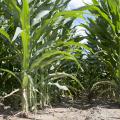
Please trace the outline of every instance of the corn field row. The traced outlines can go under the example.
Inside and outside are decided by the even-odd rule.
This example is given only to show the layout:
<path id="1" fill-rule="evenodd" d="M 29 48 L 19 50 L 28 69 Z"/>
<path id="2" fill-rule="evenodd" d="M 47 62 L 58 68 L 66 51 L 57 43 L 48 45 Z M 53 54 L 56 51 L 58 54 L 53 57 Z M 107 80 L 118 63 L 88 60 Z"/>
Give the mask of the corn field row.
<path id="1" fill-rule="evenodd" d="M 66 8 L 70 0 L 62 1 L 64 0 L 21 0 L 21 3 L 17 0 L 0 0 L 0 69 L 0 102 L 8 102 L 7 99 L 13 104 L 19 105 L 24 113 L 26 114 L 30 111 L 37 109 L 38 104 L 42 108 L 45 106 L 60 100 L 64 97 L 67 97 L 73 100 L 78 99 L 86 99 L 90 102 L 92 99 L 96 99 L 101 98 L 110 99 L 115 101 L 120 102 L 120 0 L 92 0 L 92 4 L 85 4 L 85 6 L 79 8 L 74 10 L 67 10 Z M 85 35 L 81 35 L 80 33 L 77 33 L 78 28 L 83 28 L 85 32 Z M 75 25 L 74 22 L 78 18 L 85 22 L 78 24 L 80 25 Z M 81 42 L 86 41 L 88 42 Z"/>

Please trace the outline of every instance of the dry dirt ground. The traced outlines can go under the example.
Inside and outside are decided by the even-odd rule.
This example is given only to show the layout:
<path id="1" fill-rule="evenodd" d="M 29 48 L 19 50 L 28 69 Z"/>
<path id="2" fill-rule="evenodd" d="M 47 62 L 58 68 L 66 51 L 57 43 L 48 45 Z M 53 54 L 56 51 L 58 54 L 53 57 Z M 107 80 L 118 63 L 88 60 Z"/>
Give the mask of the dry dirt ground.
<path id="1" fill-rule="evenodd" d="M 13 115 L 16 113 L 11 111 L 12 110 L 7 110 L 7 107 L 6 110 L 7 111 L 1 112 L 0 116 L 0 120 L 120 120 L 120 106 L 115 104 L 103 104 L 105 105 L 97 104 L 87 105 L 84 107 L 78 104 L 75 107 L 74 105 L 68 106 L 70 105 L 62 106 L 63 105 L 50 108 L 47 108 L 43 110 L 39 110 L 36 115 L 31 113 L 29 114 L 29 118 L 21 118 Z"/>

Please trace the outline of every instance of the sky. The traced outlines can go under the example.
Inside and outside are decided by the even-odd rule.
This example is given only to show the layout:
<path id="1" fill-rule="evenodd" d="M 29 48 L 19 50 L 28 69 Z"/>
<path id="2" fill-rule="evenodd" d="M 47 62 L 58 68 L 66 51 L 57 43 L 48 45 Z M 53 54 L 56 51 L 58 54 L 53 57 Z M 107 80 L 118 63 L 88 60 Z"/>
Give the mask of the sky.
<path id="1" fill-rule="evenodd" d="M 91 0 L 71 0 L 69 4 L 68 9 L 74 9 L 79 7 L 84 6 L 84 2 L 88 4 L 92 3 L 91 2 Z"/>

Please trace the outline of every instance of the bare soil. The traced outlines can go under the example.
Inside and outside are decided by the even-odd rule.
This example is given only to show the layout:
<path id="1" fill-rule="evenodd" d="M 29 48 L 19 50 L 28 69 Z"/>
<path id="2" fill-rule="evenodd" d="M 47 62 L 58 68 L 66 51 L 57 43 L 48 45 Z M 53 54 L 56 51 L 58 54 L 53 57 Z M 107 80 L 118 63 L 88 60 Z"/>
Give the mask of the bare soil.
<path id="1" fill-rule="evenodd" d="M 3 108 L 0 109 L 0 120 L 120 120 L 120 108 L 119 104 L 111 103 L 102 103 L 84 104 L 81 105 L 81 103 L 77 102 L 77 104 L 62 104 L 58 106 L 59 105 L 49 108 L 45 108 L 47 109 L 37 111 L 37 113 L 29 113 L 29 117 L 27 118 L 20 118 L 19 114 L 17 117 L 18 110 L 17 112 L 15 111 L 13 112 L 10 108 L 5 106 L 4 109 L 5 110 L 2 110 Z"/>

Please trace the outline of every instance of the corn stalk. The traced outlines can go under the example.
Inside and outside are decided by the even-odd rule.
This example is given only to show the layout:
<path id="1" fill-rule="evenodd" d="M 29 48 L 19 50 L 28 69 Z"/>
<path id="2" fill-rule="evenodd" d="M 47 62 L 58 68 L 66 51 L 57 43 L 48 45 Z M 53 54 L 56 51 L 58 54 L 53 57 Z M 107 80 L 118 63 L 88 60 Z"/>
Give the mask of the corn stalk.
<path id="1" fill-rule="evenodd" d="M 28 97 L 28 92 L 29 88 L 28 87 L 29 83 L 28 72 L 30 60 L 30 16 L 29 5 L 28 0 L 23 0 L 23 7 L 20 15 L 20 19 L 22 27 L 22 31 L 21 35 L 22 39 L 23 51 L 23 61 L 22 65 L 23 63 L 22 72 L 23 76 L 22 81 L 22 92 L 23 98 L 22 102 L 23 112 L 28 113 L 29 108 Z"/>

